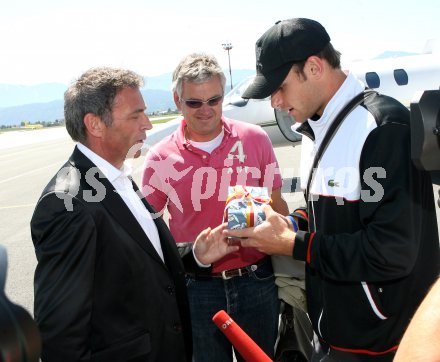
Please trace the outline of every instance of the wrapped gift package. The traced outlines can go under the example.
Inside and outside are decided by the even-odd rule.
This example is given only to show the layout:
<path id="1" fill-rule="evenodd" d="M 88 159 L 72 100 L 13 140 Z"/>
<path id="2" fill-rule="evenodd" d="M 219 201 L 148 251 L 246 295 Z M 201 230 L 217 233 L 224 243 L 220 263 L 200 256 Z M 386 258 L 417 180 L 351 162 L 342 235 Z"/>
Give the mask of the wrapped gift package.
<path id="1" fill-rule="evenodd" d="M 242 229 L 256 226 L 265 220 L 265 215 L 263 209 L 264 205 L 270 203 L 271 201 L 266 187 L 261 187 L 241 186 L 230 186 L 228 189 L 228 197 L 226 203 L 224 215 L 224 221 L 228 223 L 228 229 Z"/>

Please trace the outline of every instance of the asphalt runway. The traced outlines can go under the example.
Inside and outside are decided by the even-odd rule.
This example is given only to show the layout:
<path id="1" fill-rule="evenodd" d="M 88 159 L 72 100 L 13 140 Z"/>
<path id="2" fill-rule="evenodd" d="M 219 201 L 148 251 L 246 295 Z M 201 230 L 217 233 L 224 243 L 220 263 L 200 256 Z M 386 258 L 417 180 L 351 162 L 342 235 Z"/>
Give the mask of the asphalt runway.
<path id="1" fill-rule="evenodd" d="M 33 278 L 36 262 L 29 225 L 35 205 L 43 189 L 51 178 L 65 162 L 71 153 L 74 145 L 64 129 L 58 128 L 23 132 L 12 134 L 5 133 L 0 135 L 0 244 L 6 247 L 8 255 L 8 272 L 6 284 L 6 293 L 13 302 L 24 307 L 32 314 L 33 308 Z M 287 179 L 293 178 L 299 174 L 298 162 L 300 146 L 292 147 L 277 147 L 275 151 L 280 164 L 282 175 Z M 303 198 L 301 193 L 286 193 L 284 196 L 291 210 L 297 206 L 303 204 Z M 139 185 L 143 161 L 141 157 L 133 163 L 133 177 Z M 287 191 L 290 187 L 290 182 L 283 188 Z M 436 193 L 439 188 L 435 186 Z M 437 214 L 439 220 L 439 208 Z"/>

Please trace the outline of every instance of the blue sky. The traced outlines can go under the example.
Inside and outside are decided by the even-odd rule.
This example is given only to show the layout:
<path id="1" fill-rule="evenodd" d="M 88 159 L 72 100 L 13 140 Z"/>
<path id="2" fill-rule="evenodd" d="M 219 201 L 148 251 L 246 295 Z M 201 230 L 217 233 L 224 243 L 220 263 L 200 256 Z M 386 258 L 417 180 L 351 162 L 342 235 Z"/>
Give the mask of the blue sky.
<path id="1" fill-rule="evenodd" d="M 371 58 L 387 50 L 422 52 L 427 39 L 440 39 L 440 6 L 438 0 L 333 0 L 300 1 L 296 0 L 192 0 L 127 0 L 123 1 L 105 0 L 16 0 L 0 7 L 0 83 L 25 85 L 52 82 L 68 83 L 90 67 L 103 65 L 127 67 L 145 76 L 152 76 L 171 72 L 183 56 L 193 51 L 204 51 L 215 55 L 224 68 L 228 67 L 227 52 L 222 48 L 221 43 L 230 42 L 234 45 L 230 53 L 232 69 L 253 69 L 255 60 L 254 47 L 256 39 L 276 21 L 294 17 L 308 17 L 320 21 L 331 35 L 333 45 L 343 54 L 343 62 Z"/>

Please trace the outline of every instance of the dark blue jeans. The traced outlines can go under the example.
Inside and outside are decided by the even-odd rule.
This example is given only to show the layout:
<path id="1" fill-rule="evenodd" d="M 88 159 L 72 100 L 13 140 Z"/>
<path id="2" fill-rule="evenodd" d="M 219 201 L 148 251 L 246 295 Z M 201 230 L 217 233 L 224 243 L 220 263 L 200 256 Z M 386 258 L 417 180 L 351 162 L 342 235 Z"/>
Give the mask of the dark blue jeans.
<path id="1" fill-rule="evenodd" d="M 280 303 L 278 297 L 278 292 L 269 257 L 266 262 L 260 265 L 257 270 L 251 272 L 249 266 L 249 274 L 227 280 L 220 278 L 205 278 L 197 279 L 193 277 L 187 276 L 187 282 L 191 313 L 193 340 L 194 362 L 223 362 L 232 361 L 232 345 L 214 323 L 211 318 L 220 310 L 225 310 L 240 327 L 263 349 L 267 355 L 273 359 L 275 342 L 277 337 Z M 235 352 L 237 361 L 244 361 L 239 354 Z"/>

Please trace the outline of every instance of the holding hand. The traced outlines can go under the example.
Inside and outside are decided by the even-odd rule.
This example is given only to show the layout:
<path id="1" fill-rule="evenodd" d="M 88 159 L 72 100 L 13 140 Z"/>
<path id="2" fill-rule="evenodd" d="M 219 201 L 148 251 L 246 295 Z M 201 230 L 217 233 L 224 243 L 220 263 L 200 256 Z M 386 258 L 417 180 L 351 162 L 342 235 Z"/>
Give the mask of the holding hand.
<path id="1" fill-rule="evenodd" d="M 226 255 L 239 249 L 239 246 L 229 244 L 228 239 L 223 233 L 226 228 L 227 224 L 223 223 L 215 228 L 214 229 L 208 228 L 202 231 L 198 236 L 193 246 L 195 255 L 200 262 L 207 265 L 212 263 L 220 259 Z"/>
<path id="2" fill-rule="evenodd" d="M 243 229 L 225 230 L 223 233 L 224 236 L 233 236 L 242 238 L 241 243 L 241 247 L 253 247 L 260 251 L 269 255 L 287 255 L 292 256 L 295 236 L 296 235 L 293 229 L 292 224 L 288 218 L 275 212 L 268 204 L 263 209 L 267 220 L 255 227 Z"/>

